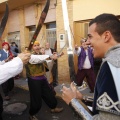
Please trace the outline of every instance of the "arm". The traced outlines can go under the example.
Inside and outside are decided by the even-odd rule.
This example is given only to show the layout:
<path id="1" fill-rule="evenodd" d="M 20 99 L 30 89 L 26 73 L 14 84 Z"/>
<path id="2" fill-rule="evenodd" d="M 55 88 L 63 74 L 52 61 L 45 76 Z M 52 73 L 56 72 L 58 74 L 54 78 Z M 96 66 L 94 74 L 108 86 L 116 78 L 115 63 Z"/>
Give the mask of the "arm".
<path id="1" fill-rule="evenodd" d="M 57 54 L 52 54 L 54 55 L 49 56 L 51 55 L 31 55 L 31 59 L 29 61 L 30 64 L 36 64 L 44 62 L 46 59 L 50 57 L 50 58 L 55 60 L 56 59 L 58 58 Z"/>
<path id="2" fill-rule="evenodd" d="M 49 58 L 49 55 L 31 55 L 31 60 L 30 58 L 29 63 L 34 64 L 42 63 L 44 61 L 48 58 Z"/>
<path id="3" fill-rule="evenodd" d="M 78 57 L 81 52 L 81 48 L 79 47 L 75 47 L 74 52 L 74 54 L 78 55 Z"/>
<path id="4" fill-rule="evenodd" d="M 22 72 L 23 67 L 23 63 L 21 59 L 18 57 L 15 58 L 9 62 L 5 63 L 4 65 L 0 65 L 0 84 L 1 84 L 6 81 L 10 78 L 13 77 L 21 72 Z"/>
<path id="5" fill-rule="evenodd" d="M 81 103 L 80 104 L 76 98 L 79 98 L 81 101 L 83 98 L 83 95 L 79 92 L 77 90 L 73 82 L 72 82 L 70 86 L 70 88 L 68 88 L 64 86 L 63 87 L 62 91 L 63 91 L 62 97 L 65 102 L 69 105 L 70 105 L 71 108 L 77 113 L 79 113 L 77 114 L 85 120 L 92 120 L 92 116 L 87 108 L 86 106 L 86 109 L 84 108 L 85 106 L 82 102 L 82 100 Z M 82 106 L 84 105 L 84 107 Z"/>

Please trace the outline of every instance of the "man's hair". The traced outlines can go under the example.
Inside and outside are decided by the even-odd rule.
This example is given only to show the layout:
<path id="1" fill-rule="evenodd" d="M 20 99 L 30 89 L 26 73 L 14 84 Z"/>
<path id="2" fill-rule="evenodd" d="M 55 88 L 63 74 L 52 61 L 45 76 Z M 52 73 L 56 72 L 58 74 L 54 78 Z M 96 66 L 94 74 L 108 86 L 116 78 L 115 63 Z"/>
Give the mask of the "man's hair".
<path id="1" fill-rule="evenodd" d="M 87 39 L 86 38 L 82 38 L 80 41 L 81 44 L 85 42 L 86 42 Z"/>
<path id="2" fill-rule="evenodd" d="M 120 21 L 119 20 L 115 15 L 111 14 L 104 14 L 106 13 L 102 14 L 98 16 L 89 23 L 89 27 L 90 26 L 95 23 L 97 25 L 96 28 L 96 32 L 100 35 L 101 35 L 106 31 L 110 31 L 114 39 L 118 42 L 120 42 Z"/>

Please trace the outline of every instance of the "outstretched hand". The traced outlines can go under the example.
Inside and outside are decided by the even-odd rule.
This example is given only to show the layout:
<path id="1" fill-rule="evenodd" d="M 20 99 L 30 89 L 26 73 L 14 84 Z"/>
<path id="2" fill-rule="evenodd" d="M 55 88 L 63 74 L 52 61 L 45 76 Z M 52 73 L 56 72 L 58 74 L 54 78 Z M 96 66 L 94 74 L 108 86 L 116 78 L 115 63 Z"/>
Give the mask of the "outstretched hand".
<path id="1" fill-rule="evenodd" d="M 73 98 L 77 98 L 81 100 L 83 99 L 83 95 L 78 91 L 73 81 L 70 85 L 70 88 L 68 88 L 65 86 L 63 86 L 62 91 L 62 98 L 68 105 L 70 103 Z"/>
<path id="2" fill-rule="evenodd" d="M 29 53 L 22 53 L 18 54 L 17 58 L 18 57 L 22 60 L 23 64 L 25 64 L 29 61 L 31 54 Z"/>
<path id="3" fill-rule="evenodd" d="M 75 98 L 76 98 L 76 94 L 74 94 L 74 93 L 71 89 L 66 87 L 67 86 L 63 86 L 62 91 L 63 91 L 62 94 L 62 98 L 68 105 L 74 97 Z"/>
<path id="4" fill-rule="evenodd" d="M 73 81 L 70 85 L 70 87 L 74 93 L 75 95 L 76 93 L 76 98 L 82 100 L 83 98 L 83 96 L 80 92 L 80 90 L 79 92 L 74 82 Z"/>
<path id="5" fill-rule="evenodd" d="M 75 50 L 78 50 L 78 45 L 76 44 L 75 46 Z"/>
<path id="6" fill-rule="evenodd" d="M 54 54 L 50 56 L 50 58 L 56 60 L 58 57 L 57 53 L 52 53 Z"/>

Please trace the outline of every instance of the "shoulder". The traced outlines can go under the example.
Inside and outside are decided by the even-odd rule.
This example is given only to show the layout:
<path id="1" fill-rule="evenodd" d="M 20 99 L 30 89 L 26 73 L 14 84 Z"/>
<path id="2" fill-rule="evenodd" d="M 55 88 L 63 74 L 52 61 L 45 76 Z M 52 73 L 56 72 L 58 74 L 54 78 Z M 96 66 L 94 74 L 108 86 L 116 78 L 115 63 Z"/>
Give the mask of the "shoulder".
<path id="1" fill-rule="evenodd" d="M 106 92 L 107 92 L 108 95 L 115 101 L 119 100 L 118 99 L 115 85 L 113 77 L 111 71 L 107 62 L 105 62 L 101 67 L 100 71 L 97 78 L 96 84 L 96 88 L 98 95 L 99 96 L 100 96 Z"/>
<path id="2" fill-rule="evenodd" d="M 98 76 L 97 79 L 95 90 L 95 93 L 97 93 L 97 110 L 109 112 L 117 114 L 120 114 L 120 112 L 117 109 L 118 109 L 117 107 L 118 105 L 118 98 L 116 88 L 113 77 L 111 71 L 107 62 L 104 62 L 102 65 Z M 115 105 L 115 107 L 111 107 L 113 106 Z M 115 108 L 116 108 L 117 108 L 116 110 Z"/>

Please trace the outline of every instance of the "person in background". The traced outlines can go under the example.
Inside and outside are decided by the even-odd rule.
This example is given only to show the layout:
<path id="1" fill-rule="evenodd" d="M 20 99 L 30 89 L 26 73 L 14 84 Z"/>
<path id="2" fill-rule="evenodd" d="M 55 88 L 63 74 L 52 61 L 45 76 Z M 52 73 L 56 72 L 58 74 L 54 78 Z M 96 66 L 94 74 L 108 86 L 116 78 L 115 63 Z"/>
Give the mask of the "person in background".
<path id="1" fill-rule="evenodd" d="M 19 53 L 18 46 L 15 42 L 11 42 L 10 49 L 12 53 L 14 56 L 15 57 L 17 57 L 18 53 Z M 20 77 L 20 75 L 16 75 L 14 78 L 15 79 L 19 79 Z"/>
<path id="2" fill-rule="evenodd" d="M 15 42 L 11 42 L 11 44 L 10 48 L 12 53 L 13 53 L 14 57 L 16 57 L 17 56 L 19 52 L 17 44 Z"/>
<path id="3" fill-rule="evenodd" d="M 8 42 L 3 42 L 2 45 L 3 49 L 1 50 L 0 51 L 0 59 L 1 63 L 4 63 L 10 61 L 13 57 L 13 55 L 11 51 L 10 52 L 10 47 Z M 13 77 L 11 78 L 2 84 L 2 88 L 4 95 L 5 95 L 4 100 L 10 100 L 9 93 L 13 88 L 14 86 L 14 78 Z"/>
<path id="4" fill-rule="evenodd" d="M 88 38 L 90 42 L 90 44 L 93 48 L 93 52 L 94 58 L 100 58 L 102 59 L 102 63 L 98 74 L 97 77 L 95 88 L 93 106 L 93 116 L 88 113 L 78 101 L 77 98 L 81 100 L 87 100 L 87 96 L 83 95 L 79 92 L 76 89 L 76 88 L 72 82 L 71 85 L 71 89 L 64 86 L 62 90 L 63 91 L 62 96 L 63 100 L 68 104 L 83 118 L 87 120 L 120 120 L 120 21 L 116 16 L 112 14 L 108 14 L 104 13 L 99 15 L 95 18 L 89 23 L 88 34 Z"/>
<path id="5" fill-rule="evenodd" d="M 64 109 L 62 108 L 58 108 L 57 105 L 57 99 L 56 99 L 52 89 L 51 88 L 48 82 L 46 76 L 45 78 L 46 69 L 48 69 L 48 67 L 45 60 L 50 57 L 50 58 L 55 59 L 57 59 L 57 55 L 56 54 L 52 55 L 41 55 L 40 50 L 40 45 L 39 41 L 35 41 L 33 46 L 32 48 L 33 52 L 32 53 L 31 58 L 28 64 L 26 64 L 26 71 L 28 79 L 28 85 L 30 93 L 30 108 L 29 112 L 30 116 L 29 117 L 30 120 L 38 120 L 35 115 L 36 115 L 41 108 L 42 104 L 42 99 L 44 100 L 47 105 L 51 108 L 51 112 L 57 112 L 57 113 L 62 111 Z"/>
<path id="6" fill-rule="evenodd" d="M 45 49 L 46 48 L 42 47 L 40 49 L 41 54 L 44 55 L 45 55 Z"/>
<path id="7" fill-rule="evenodd" d="M 53 80 L 51 83 L 52 86 L 54 87 L 58 85 L 58 70 L 57 65 L 58 67 L 57 62 L 57 60 L 54 60 L 53 63 L 52 69 L 51 69 Z M 48 55 L 52 55 L 55 51 L 56 53 L 56 49 L 54 49 L 50 48 L 50 44 L 47 42 L 45 46 L 45 54 Z"/>
<path id="8" fill-rule="evenodd" d="M 16 57 L 11 60 L 12 61 L 6 60 L 2 62 L 0 60 L 0 86 L 2 84 L 11 78 L 18 74 L 22 72 L 23 68 L 23 64 L 25 64 L 29 61 L 31 54 L 30 53 L 24 54 L 25 53 L 21 53 Z M 4 120 L 2 119 L 3 105 L 3 100 L 1 96 L 1 93 L 0 95 L 0 120 Z"/>
<path id="9" fill-rule="evenodd" d="M 81 42 L 81 47 L 77 47 L 79 46 L 75 45 L 75 48 L 74 52 L 77 56 L 78 54 L 78 69 L 76 77 L 76 82 L 78 86 L 81 86 L 85 77 L 86 77 L 87 82 L 91 91 L 89 92 L 94 92 L 95 80 L 94 65 L 94 61 L 92 52 L 92 48 L 86 44 L 90 41 L 86 41 L 86 39 L 82 39 Z"/>

